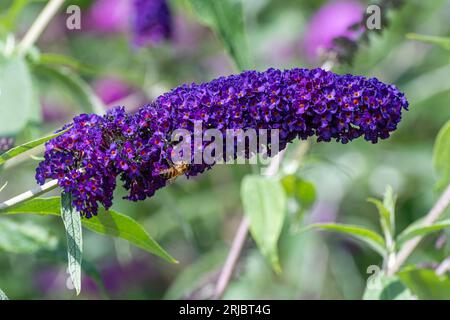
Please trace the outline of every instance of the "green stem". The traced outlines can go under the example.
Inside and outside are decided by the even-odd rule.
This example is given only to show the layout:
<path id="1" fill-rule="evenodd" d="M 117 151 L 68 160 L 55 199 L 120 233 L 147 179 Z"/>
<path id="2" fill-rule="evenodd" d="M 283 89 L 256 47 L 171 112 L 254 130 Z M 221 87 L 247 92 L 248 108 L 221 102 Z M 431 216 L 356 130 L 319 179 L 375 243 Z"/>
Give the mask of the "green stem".
<path id="1" fill-rule="evenodd" d="M 33 23 L 30 28 L 21 41 L 18 46 L 18 51 L 19 55 L 25 55 L 27 52 L 34 44 L 57 12 L 64 2 L 66 0 L 50 0 Z"/>
<path id="2" fill-rule="evenodd" d="M 448 185 L 444 192 L 438 200 L 433 207 L 425 217 L 423 221 L 423 226 L 429 226 L 436 222 L 445 211 L 450 204 L 450 185 Z M 405 243 L 405 244 L 399 252 L 397 256 L 395 261 L 389 269 L 388 267 L 388 275 L 392 275 L 396 273 L 422 240 L 423 236 L 418 236 Z"/>
<path id="3" fill-rule="evenodd" d="M 41 186 L 38 186 L 34 188 L 16 196 L 4 202 L 0 203 L 0 211 L 7 209 L 37 197 L 50 191 L 54 189 L 58 186 L 58 181 L 56 180 L 52 180 Z"/>

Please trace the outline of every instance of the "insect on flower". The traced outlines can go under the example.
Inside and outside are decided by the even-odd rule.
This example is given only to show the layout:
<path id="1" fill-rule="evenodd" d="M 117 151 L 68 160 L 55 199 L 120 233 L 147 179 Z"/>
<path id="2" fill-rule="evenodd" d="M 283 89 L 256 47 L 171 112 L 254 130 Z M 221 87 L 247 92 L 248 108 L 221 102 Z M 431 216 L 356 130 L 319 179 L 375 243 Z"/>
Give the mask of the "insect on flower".
<path id="1" fill-rule="evenodd" d="M 190 166 L 190 164 L 186 162 L 182 161 L 176 164 L 172 163 L 171 162 L 171 166 L 167 169 L 161 170 L 159 174 L 164 178 L 166 179 L 168 184 L 169 184 L 173 183 L 176 179 L 178 177 L 184 174 L 189 170 Z"/>

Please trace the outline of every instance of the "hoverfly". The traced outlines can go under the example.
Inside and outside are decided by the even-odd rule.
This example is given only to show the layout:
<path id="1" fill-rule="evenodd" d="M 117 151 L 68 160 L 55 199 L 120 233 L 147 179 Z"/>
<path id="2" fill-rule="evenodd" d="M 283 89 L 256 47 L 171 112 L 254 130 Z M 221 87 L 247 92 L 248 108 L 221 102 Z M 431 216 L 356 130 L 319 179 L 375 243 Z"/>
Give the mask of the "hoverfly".
<path id="1" fill-rule="evenodd" d="M 190 166 L 190 164 L 186 162 L 182 161 L 183 162 L 175 163 L 177 164 L 171 163 L 171 167 L 168 168 L 160 171 L 159 175 L 166 179 L 168 184 L 170 184 L 174 182 L 177 177 L 184 174 L 189 170 Z"/>

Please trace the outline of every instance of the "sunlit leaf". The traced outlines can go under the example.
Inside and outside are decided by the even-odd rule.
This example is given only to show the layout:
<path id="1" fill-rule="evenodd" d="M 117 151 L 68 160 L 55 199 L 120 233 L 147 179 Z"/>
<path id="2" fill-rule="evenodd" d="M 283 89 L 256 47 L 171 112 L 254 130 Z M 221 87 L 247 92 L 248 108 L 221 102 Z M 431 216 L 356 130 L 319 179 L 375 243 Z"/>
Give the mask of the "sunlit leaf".
<path id="1" fill-rule="evenodd" d="M 279 262 L 277 243 L 280 235 L 284 220 L 286 211 L 286 196 L 280 182 L 274 179 L 253 175 L 248 175 L 243 180 L 241 188 L 241 196 L 245 214 L 248 218 L 250 222 L 250 231 L 258 246 L 262 254 L 271 262 L 273 269 L 277 272 L 282 271 Z"/>
<path id="2" fill-rule="evenodd" d="M 106 235 L 123 239 L 146 251 L 156 255 L 172 263 L 178 262 L 168 254 L 145 230 L 137 221 L 130 217 L 112 210 L 105 211 L 103 208 L 99 208 L 98 215 L 88 219 L 81 220 L 83 226 L 100 234 Z M 50 197 L 48 198 L 36 198 L 16 206 L 1 211 L 0 214 L 28 214 L 47 215 L 60 216 L 60 197 Z"/>
<path id="3" fill-rule="evenodd" d="M 81 275 L 82 253 L 82 230 L 80 213 L 72 206 L 72 195 L 69 193 L 62 193 L 61 198 L 61 216 L 65 227 L 67 239 L 68 267 L 68 272 L 69 274 L 77 294 L 78 295 L 81 290 Z"/>
<path id="4" fill-rule="evenodd" d="M 368 229 L 358 226 L 343 224 L 336 224 L 332 223 L 328 224 L 324 223 L 324 224 L 318 223 L 320 224 L 313 224 L 309 225 L 301 231 L 305 231 L 313 229 L 318 229 L 326 231 L 330 231 L 339 233 L 351 236 L 357 239 L 362 241 L 368 245 L 377 252 L 384 257 L 386 254 L 385 246 L 385 242 L 382 236 L 372 230 Z"/>
<path id="5" fill-rule="evenodd" d="M 440 191 L 450 183 L 450 121 L 448 121 L 443 127 L 438 134 L 435 143 L 433 153 L 433 164 L 436 172 L 437 172 L 439 180 L 437 184 L 437 187 Z"/>
<path id="6" fill-rule="evenodd" d="M 4 292 L 0 289 L 0 300 L 9 300 L 9 299 Z"/>
<path id="7" fill-rule="evenodd" d="M 26 143 L 19 146 L 13 148 L 4 153 L 5 154 L 0 155 L 0 165 L 4 164 L 7 161 L 27 151 L 45 143 L 46 142 L 62 134 L 68 130 L 70 129 L 68 127 L 67 129 L 59 132 L 55 134 L 51 135 L 32 141 Z"/>

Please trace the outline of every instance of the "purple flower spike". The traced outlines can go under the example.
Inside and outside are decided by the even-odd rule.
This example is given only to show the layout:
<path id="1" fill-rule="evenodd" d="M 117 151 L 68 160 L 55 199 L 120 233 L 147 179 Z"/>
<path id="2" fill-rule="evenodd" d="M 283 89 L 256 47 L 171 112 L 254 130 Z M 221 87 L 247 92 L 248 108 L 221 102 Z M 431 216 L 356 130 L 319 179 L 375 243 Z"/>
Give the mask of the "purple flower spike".
<path id="1" fill-rule="evenodd" d="M 320 10 L 315 13 L 308 25 L 303 42 L 303 47 L 307 57 L 311 61 L 316 61 L 322 51 L 332 49 L 334 45 L 333 40 L 339 37 L 346 37 L 353 40 L 357 37 L 359 31 L 348 29 L 353 25 L 361 21 L 364 14 L 364 8 L 362 4 L 357 1 L 351 0 L 344 0 L 340 1 L 331 1 L 323 6 Z"/>
<path id="2" fill-rule="evenodd" d="M 318 141 L 338 141 L 345 143 L 362 136 L 373 143 L 388 138 L 400 122 L 402 109 L 408 109 L 408 103 L 403 93 L 399 92 L 395 86 L 382 83 L 375 78 L 368 79 L 361 76 L 339 75 L 319 69 L 293 69 L 283 71 L 271 69 L 264 72 L 249 71 L 227 77 L 222 77 L 207 83 L 183 85 L 159 97 L 153 102 L 141 108 L 134 115 L 126 114 L 123 108 L 112 109 L 103 117 L 95 115 L 81 115 L 75 118 L 71 129 L 46 144 L 45 161 L 41 162 L 37 170 L 36 179 L 42 185 L 47 178 L 57 179 L 64 191 L 73 193 L 75 207 L 86 217 L 96 214 L 99 202 L 106 208 L 110 208 L 117 176 L 121 179 L 129 194 L 126 199 L 136 201 L 145 199 L 167 184 L 168 180 L 162 173 L 172 166 L 172 153 L 176 146 L 171 136 L 176 129 L 183 129 L 191 134 L 197 133 L 196 123 L 202 122 L 201 135 L 208 129 L 214 128 L 225 138 L 227 129 L 256 129 L 260 139 L 260 129 L 279 130 L 279 151 L 296 138 L 303 139 L 316 135 Z M 194 137 L 187 147 L 193 150 L 188 167 L 183 173 L 187 176 L 194 176 L 212 167 L 214 163 L 207 162 L 201 157 L 199 163 L 195 158 L 196 149 L 204 153 L 211 143 L 205 141 L 196 146 Z M 248 157 L 255 152 L 247 147 L 241 152 L 236 148 L 232 149 L 231 159 L 235 159 L 239 154 Z M 275 153 L 269 140 L 271 157 Z M 225 160 L 230 160 L 227 153 Z"/>

